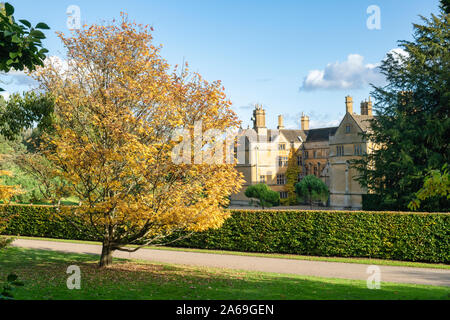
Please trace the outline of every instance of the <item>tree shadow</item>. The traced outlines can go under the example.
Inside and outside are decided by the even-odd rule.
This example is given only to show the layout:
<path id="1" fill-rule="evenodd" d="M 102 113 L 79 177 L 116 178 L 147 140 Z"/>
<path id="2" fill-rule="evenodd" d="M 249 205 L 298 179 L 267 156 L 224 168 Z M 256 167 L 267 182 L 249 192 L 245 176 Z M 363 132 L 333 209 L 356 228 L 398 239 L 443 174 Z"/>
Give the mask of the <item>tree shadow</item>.
<path id="1" fill-rule="evenodd" d="M 309 300 L 386 299 L 450 299 L 450 287 L 441 287 L 421 286 L 387 283 L 381 283 L 381 289 L 368 290 L 365 281 L 317 278 L 286 275 L 280 275 L 213 268 L 204 268 L 152 263 L 138 263 L 121 259 L 114 259 L 115 263 L 110 267 L 103 269 L 97 268 L 98 256 L 11 247 L 0 252 L 0 280 L 10 272 L 17 273 L 25 283 L 25 287 L 18 289 L 17 299 L 129 299 L 136 300 L 141 299 L 192 300 L 202 299 L 221 300 Z M 68 276 L 66 272 L 68 266 L 73 264 L 77 265 L 81 268 L 82 282 L 82 290 L 68 290 L 66 283 Z"/>

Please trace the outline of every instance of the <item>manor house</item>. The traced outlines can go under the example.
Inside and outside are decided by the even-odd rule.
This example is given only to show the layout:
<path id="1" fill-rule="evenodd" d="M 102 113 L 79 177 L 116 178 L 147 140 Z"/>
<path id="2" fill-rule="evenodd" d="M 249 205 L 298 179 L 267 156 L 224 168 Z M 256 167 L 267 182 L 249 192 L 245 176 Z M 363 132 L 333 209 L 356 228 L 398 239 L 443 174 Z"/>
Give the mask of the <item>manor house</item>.
<path id="1" fill-rule="evenodd" d="M 367 193 L 355 179 L 358 171 L 350 166 L 349 160 L 357 158 L 373 149 L 370 141 L 365 141 L 360 134 L 370 129 L 370 119 L 373 119 L 372 110 L 372 103 L 369 99 L 361 102 L 359 115 L 353 112 L 353 98 L 348 95 L 345 99 L 345 115 L 337 127 L 309 129 L 309 116 L 302 114 L 299 129 L 285 129 L 282 116 L 278 115 L 278 124 L 277 129 L 267 129 L 265 122 L 265 110 L 260 106 L 256 104 L 253 114 L 253 128 L 241 130 L 240 136 L 245 136 L 245 156 L 236 166 L 237 170 L 243 173 L 245 182 L 240 192 L 231 196 L 231 205 L 248 204 L 249 200 L 244 193 L 249 184 L 266 183 L 271 189 L 280 193 L 280 199 L 287 198 L 288 194 L 286 188 L 287 181 L 286 172 L 289 161 L 294 162 L 299 167 L 297 181 L 301 181 L 304 176 L 312 174 L 323 180 L 327 185 L 330 191 L 329 206 L 337 208 L 352 208 L 356 209 L 362 207 L 362 194 Z"/>

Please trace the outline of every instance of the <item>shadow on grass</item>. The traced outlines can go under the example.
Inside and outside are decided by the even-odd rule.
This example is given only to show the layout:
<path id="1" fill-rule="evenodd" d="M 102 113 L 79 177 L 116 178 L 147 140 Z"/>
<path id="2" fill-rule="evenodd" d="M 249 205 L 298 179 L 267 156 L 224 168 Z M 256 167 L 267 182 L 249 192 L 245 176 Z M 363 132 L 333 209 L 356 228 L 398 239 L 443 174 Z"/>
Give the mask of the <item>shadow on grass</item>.
<path id="1" fill-rule="evenodd" d="M 10 272 L 17 273 L 25 283 L 25 287 L 18 290 L 16 298 L 21 299 L 180 299 L 230 299 L 235 300 L 284 299 L 449 299 L 450 288 L 383 283 L 380 290 L 368 290 L 364 281 L 319 278 L 217 269 L 146 263 L 139 263 L 116 259 L 112 267 L 104 269 L 97 268 L 98 256 L 19 248 L 13 247 L 0 252 L 0 280 Z M 81 290 L 68 290 L 66 284 L 68 275 L 66 271 L 68 266 L 75 264 L 81 268 Z"/>

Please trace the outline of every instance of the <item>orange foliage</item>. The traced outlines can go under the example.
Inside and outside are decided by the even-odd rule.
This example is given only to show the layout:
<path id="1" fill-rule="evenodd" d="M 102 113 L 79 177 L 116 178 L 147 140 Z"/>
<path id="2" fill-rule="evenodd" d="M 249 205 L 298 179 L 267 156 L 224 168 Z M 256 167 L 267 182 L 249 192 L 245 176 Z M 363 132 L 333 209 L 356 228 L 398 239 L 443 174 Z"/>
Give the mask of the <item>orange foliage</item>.
<path id="1" fill-rule="evenodd" d="M 227 100 L 220 81 L 207 82 L 198 74 L 189 72 L 186 64 L 181 70 L 170 71 L 170 67 L 160 55 L 159 48 L 152 45 L 151 28 L 130 23 L 125 16 L 119 24 L 85 26 L 70 37 L 59 35 L 68 51 L 67 65 L 53 60 L 35 74 L 42 88 L 55 98 L 55 126 L 53 135 L 45 137 L 45 155 L 55 167 L 53 174 L 68 182 L 69 192 L 79 198 L 82 203 L 75 213 L 92 227 L 92 232 L 110 244 L 112 249 L 119 249 L 127 243 L 158 238 L 174 231 L 184 229 L 196 231 L 219 227 L 231 213 L 223 209 L 228 203 L 230 194 L 239 190 L 242 179 L 232 164 L 174 164 L 171 159 L 172 148 L 179 142 L 172 140 L 172 135 L 178 127 L 192 131 L 196 121 L 202 121 L 203 130 L 213 129 L 224 130 L 238 127 L 239 123 L 236 115 L 231 109 L 231 102 Z"/>

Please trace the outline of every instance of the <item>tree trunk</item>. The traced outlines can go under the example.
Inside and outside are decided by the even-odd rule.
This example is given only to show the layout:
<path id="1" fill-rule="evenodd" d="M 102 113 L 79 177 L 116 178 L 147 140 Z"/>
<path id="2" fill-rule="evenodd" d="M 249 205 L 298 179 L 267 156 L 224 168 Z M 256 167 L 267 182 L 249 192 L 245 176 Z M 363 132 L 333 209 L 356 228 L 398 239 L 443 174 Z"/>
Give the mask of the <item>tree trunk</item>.
<path id="1" fill-rule="evenodd" d="M 107 242 L 104 242 L 102 247 L 102 251 L 100 260 L 99 265 L 100 268 L 106 267 L 112 264 L 112 254 L 114 250 L 112 248 L 111 244 Z"/>

